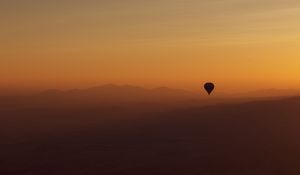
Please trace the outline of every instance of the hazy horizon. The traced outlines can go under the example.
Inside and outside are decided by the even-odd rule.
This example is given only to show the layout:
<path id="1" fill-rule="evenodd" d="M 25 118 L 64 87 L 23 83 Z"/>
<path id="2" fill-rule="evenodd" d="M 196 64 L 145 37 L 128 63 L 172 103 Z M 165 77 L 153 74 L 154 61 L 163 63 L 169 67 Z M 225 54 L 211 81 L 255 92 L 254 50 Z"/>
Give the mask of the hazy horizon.
<path id="1" fill-rule="evenodd" d="M 208 96 L 203 87 L 199 85 L 198 89 L 186 89 L 178 87 L 158 86 L 151 86 L 153 87 L 146 86 L 142 86 L 131 84 L 120 84 L 108 83 L 106 84 L 101 84 L 96 86 L 84 87 L 78 88 L 80 87 L 73 87 L 65 88 L 53 87 L 45 88 L 47 87 L 41 88 L 1 88 L 0 86 L 0 96 L 10 95 L 32 95 L 41 93 L 46 92 L 49 90 L 55 90 L 63 92 L 66 92 L 76 90 L 85 90 L 93 88 L 109 86 L 113 86 L 122 89 L 120 88 L 126 87 L 139 88 L 147 90 L 151 90 L 155 89 L 164 88 L 171 90 L 180 90 L 188 92 L 193 93 L 196 95 L 199 95 L 203 97 L 208 97 Z M 289 97 L 296 96 L 300 96 L 300 89 L 278 89 L 274 88 L 258 89 L 251 89 L 242 91 L 234 91 L 236 90 L 229 91 L 225 91 L 221 89 L 217 86 L 212 96 L 222 97 L 226 98 L 237 97 L 246 97 L 244 98 L 250 97 L 248 98 L 255 97 L 265 97 L 272 96 L 277 97 L 275 96 L 282 97 L 284 96 Z"/>

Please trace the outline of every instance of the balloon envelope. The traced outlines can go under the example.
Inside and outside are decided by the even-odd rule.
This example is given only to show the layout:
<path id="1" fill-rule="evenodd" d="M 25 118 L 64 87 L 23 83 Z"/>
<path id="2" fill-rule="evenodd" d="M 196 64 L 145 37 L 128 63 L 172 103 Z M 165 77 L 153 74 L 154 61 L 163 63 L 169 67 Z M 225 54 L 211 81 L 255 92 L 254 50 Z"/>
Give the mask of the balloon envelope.
<path id="1" fill-rule="evenodd" d="M 204 88 L 209 95 L 212 93 L 215 87 L 215 85 L 213 83 L 209 82 L 204 84 Z"/>

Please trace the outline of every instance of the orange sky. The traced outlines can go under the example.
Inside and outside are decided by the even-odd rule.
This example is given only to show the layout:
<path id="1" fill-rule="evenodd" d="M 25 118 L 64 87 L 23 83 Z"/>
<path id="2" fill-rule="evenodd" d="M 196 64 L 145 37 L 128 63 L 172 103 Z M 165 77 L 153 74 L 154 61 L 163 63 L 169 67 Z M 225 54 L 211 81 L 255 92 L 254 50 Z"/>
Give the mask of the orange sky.
<path id="1" fill-rule="evenodd" d="M 64 88 L 87 87 L 101 85 L 106 83 L 131 84 L 143 86 L 169 86 L 195 90 L 201 87 L 204 81 L 213 81 L 217 83 L 219 88 L 225 91 L 240 89 L 244 91 L 267 88 L 294 89 L 300 88 L 300 0 L 147 0 L 71 0 L 62 0 L 58 1 L 48 0 L 0 0 L 0 87 L 9 88 Z"/>

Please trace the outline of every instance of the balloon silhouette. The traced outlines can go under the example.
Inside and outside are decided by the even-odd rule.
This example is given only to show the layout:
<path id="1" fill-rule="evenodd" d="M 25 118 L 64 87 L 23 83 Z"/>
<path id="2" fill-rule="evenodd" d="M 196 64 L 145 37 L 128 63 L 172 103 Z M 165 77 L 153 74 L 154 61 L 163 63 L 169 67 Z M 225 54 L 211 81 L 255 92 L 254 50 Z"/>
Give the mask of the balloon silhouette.
<path id="1" fill-rule="evenodd" d="M 215 85 L 213 83 L 209 82 L 204 84 L 204 88 L 210 96 L 211 92 L 212 93 L 215 87 Z"/>

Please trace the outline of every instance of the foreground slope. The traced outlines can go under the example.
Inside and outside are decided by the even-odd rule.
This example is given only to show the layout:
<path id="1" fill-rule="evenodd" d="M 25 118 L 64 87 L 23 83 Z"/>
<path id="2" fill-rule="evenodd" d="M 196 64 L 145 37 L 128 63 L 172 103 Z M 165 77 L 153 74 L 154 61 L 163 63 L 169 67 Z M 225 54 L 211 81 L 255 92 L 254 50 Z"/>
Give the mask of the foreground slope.
<path id="1" fill-rule="evenodd" d="M 115 106 L 108 108 L 46 108 L 25 108 L 1 110 L 1 127 L 0 174 L 15 175 L 27 174 L 34 175 L 42 174 L 47 175 L 53 174 L 58 175 L 96 174 L 149 175 L 156 174 L 160 175 L 170 174 L 174 175 L 215 174 L 239 175 L 243 174 L 264 175 L 268 174 L 273 175 L 290 175 L 299 174 L 300 148 L 300 98 L 285 98 L 287 99 L 251 102 L 239 104 L 223 104 L 204 107 L 190 107 L 178 108 L 178 106 L 164 110 L 149 110 L 149 104 L 143 104 L 138 107 L 134 106 L 129 107 Z"/>

